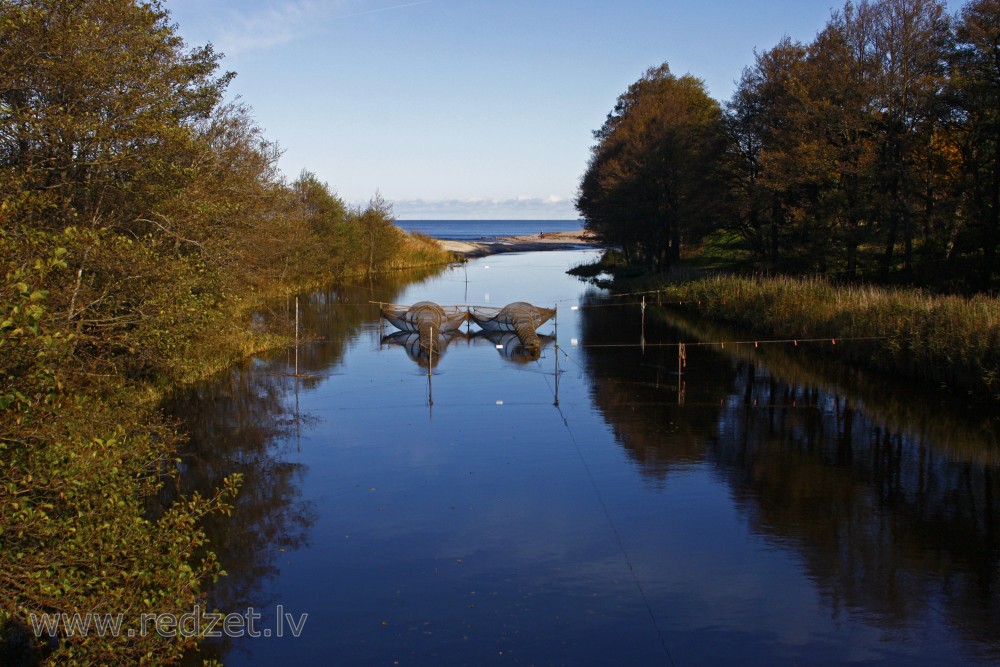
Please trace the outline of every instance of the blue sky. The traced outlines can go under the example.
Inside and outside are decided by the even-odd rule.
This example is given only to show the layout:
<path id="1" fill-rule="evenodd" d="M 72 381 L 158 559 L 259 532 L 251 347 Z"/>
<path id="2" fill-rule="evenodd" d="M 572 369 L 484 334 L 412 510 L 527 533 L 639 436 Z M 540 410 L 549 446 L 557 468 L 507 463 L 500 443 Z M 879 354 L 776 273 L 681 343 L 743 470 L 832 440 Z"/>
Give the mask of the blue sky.
<path id="1" fill-rule="evenodd" d="M 279 167 L 290 179 L 306 168 L 331 185 L 348 204 L 363 204 L 379 189 L 400 219 L 576 219 L 572 203 L 593 142 L 591 132 L 600 126 L 617 98 L 647 68 L 667 61 L 675 74 L 690 73 L 704 80 L 712 97 L 728 100 L 743 68 L 752 63 L 754 49 L 768 50 L 784 35 L 809 42 L 842 3 L 825 0 L 773 0 L 769 2 L 617 0 L 165 0 L 183 36 L 191 46 L 211 42 L 226 55 L 223 66 L 239 73 L 229 91 L 253 107 L 258 124 L 285 150 Z"/>

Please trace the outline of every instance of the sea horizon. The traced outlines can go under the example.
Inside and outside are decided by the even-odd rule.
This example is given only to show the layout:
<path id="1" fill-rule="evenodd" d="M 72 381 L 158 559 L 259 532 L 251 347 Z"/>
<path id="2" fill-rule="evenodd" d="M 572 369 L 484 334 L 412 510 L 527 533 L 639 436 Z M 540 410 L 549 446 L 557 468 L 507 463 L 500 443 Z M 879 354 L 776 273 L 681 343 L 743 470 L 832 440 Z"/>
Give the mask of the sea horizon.
<path id="1" fill-rule="evenodd" d="M 482 220 L 483 219 L 460 220 L 413 219 L 415 220 L 397 220 L 396 225 L 409 232 L 415 232 L 441 240 L 474 241 L 546 233 L 573 231 L 583 228 L 583 219 L 540 219 L 536 220 L 508 219 Z"/>

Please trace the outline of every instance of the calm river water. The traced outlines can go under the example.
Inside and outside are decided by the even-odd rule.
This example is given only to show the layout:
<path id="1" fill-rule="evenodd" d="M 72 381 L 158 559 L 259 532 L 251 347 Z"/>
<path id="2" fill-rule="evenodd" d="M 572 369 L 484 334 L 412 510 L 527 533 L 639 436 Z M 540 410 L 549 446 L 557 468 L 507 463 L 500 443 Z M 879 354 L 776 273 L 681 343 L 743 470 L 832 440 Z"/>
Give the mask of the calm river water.
<path id="1" fill-rule="evenodd" d="M 244 364 L 178 398 L 171 408 L 192 435 L 180 490 L 211 489 L 232 471 L 246 476 L 233 517 L 217 517 L 207 527 L 227 574 L 210 592 L 212 605 L 231 613 L 258 612 L 261 636 L 218 640 L 203 649 L 232 665 L 560 665 L 997 664 L 1000 660 L 1000 459 L 996 416 L 818 361 L 802 346 L 737 345 L 739 334 L 678 317 L 650 300 L 644 324 L 634 298 L 614 298 L 565 274 L 567 268 L 593 257 L 588 251 L 513 254 L 488 257 L 408 285 L 377 283 L 303 294 L 303 328 L 315 339 L 299 348 L 297 381 L 292 350 Z M 432 368 L 387 340 L 372 300 L 409 304 L 426 298 L 442 304 L 500 305 L 521 300 L 558 309 L 558 324 L 539 329 L 551 336 L 537 360 L 480 337 L 455 337 Z M 685 373 L 678 377 L 678 342 L 688 343 Z"/>

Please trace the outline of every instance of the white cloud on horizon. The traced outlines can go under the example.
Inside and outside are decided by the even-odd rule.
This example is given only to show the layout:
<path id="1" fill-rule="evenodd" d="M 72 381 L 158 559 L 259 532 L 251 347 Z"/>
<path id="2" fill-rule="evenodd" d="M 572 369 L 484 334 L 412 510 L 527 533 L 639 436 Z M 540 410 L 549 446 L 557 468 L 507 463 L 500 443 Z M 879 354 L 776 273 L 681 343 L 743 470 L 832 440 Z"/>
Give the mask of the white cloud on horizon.
<path id="1" fill-rule="evenodd" d="M 580 216 L 571 200 L 555 196 L 550 196 L 545 198 L 531 197 L 520 197 L 504 199 L 492 199 L 478 198 L 439 200 L 409 199 L 396 200 L 392 202 L 394 215 L 401 220 L 578 220 Z"/>

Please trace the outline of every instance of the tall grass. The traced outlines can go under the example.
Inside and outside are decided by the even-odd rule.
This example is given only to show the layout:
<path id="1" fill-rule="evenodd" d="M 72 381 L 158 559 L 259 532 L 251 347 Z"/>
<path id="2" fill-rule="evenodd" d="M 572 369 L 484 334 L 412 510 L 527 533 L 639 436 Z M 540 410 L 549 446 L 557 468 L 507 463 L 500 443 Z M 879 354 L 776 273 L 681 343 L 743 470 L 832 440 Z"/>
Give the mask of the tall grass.
<path id="1" fill-rule="evenodd" d="M 390 264 L 391 268 L 412 268 L 443 265 L 456 260 L 454 254 L 443 249 L 437 240 L 423 234 L 415 232 L 406 232 L 403 240 L 401 249 L 396 260 Z"/>
<path id="2" fill-rule="evenodd" d="M 663 293 L 704 316 L 748 327 L 761 334 L 793 338 L 825 337 L 842 340 L 836 351 L 847 360 L 904 377 L 931 381 L 962 391 L 1000 401 L 1000 300 L 987 296 L 940 296 L 909 288 L 898 289 L 866 286 L 839 286 L 819 278 L 718 276 L 665 286 Z"/>

